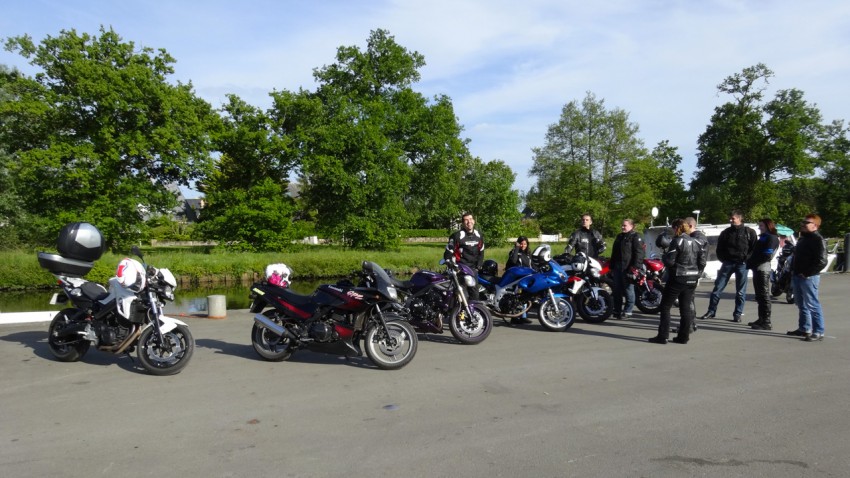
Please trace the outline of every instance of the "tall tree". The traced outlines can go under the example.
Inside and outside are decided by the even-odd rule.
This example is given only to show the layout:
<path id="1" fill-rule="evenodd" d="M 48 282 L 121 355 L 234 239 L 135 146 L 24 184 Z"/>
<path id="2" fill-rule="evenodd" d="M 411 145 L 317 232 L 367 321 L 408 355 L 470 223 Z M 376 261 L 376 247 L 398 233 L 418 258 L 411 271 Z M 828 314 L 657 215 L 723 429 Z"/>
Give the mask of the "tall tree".
<path id="1" fill-rule="evenodd" d="M 411 86 L 420 79 L 419 69 L 425 64 L 422 55 L 402 48 L 385 30 L 377 30 L 370 33 L 365 52 L 354 46 L 339 47 L 334 64 L 313 71 L 319 85 L 315 93 L 300 92 L 319 102 L 312 115 L 300 117 L 299 129 L 303 132 L 299 162 L 305 200 L 310 208 L 315 209 L 320 231 L 343 239 L 348 244 L 356 247 L 385 248 L 398 245 L 400 228 L 416 222 L 430 224 L 447 221 L 448 214 L 454 211 L 459 193 L 456 185 L 462 173 L 464 160 L 469 157 L 465 142 L 458 138 L 461 129 L 457 124 L 450 102 L 443 96 L 432 105 Z"/>
<path id="2" fill-rule="evenodd" d="M 642 141 L 637 137 L 638 126 L 628 120 L 628 114 L 621 109 L 606 110 L 603 100 L 599 100 L 589 91 L 581 104 L 573 101 L 564 106 L 559 121 L 548 128 L 545 146 L 534 149 L 534 162 L 530 174 L 538 179 L 527 196 L 527 202 L 540 219 L 541 227 L 546 232 L 566 232 L 573 229 L 577 218 L 584 213 L 594 214 L 594 223 L 603 229 L 608 222 L 616 222 L 626 212 L 622 207 L 623 187 L 627 180 L 626 167 L 628 162 L 647 157 Z"/>
<path id="3" fill-rule="evenodd" d="M 203 176 L 210 163 L 209 132 L 219 121 L 209 104 L 195 96 L 191 84 L 170 84 L 167 79 L 173 72 L 174 59 L 163 49 L 157 50 L 123 41 L 115 31 L 101 27 L 99 35 L 78 34 L 75 30 L 63 31 L 56 37 L 48 36 L 37 46 L 29 36 L 9 38 L 5 44 L 6 50 L 20 54 L 42 70 L 33 77 L 17 76 L 5 85 L 16 101 L 0 103 L 0 139 L 16 160 L 13 172 L 28 212 L 42 219 L 43 240 L 55 240 L 55 234 L 66 221 L 89 220 L 102 230 L 111 246 L 130 243 L 139 237 L 146 212 L 166 212 L 176 204 L 173 184 L 185 185 Z"/>
<path id="4" fill-rule="evenodd" d="M 463 178 L 463 184 L 475 185 L 463 189 L 461 195 L 461 203 L 466 205 L 465 212 L 471 212 L 476 218 L 476 226 L 481 230 L 488 245 L 500 245 L 507 237 L 518 235 L 521 227 L 521 215 L 519 211 L 520 196 L 518 190 L 513 189 L 516 174 L 504 162 L 497 160 L 486 162 L 476 158 L 469 163 Z M 455 221 L 459 218 L 461 214 L 456 214 Z"/>
<path id="5" fill-rule="evenodd" d="M 762 63 L 726 78 L 717 88 L 719 92 L 731 95 L 734 100 L 717 107 L 705 132 L 699 137 L 697 171 L 691 187 L 709 220 L 722 221 L 732 208 L 741 209 L 748 218 L 769 215 L 775 217 L 779 214 L 779 198 L 776 183 L 789 178 L 801 179 L 811 176 L 821 164 L 817 151 L 818 139 L 821 133 L 821 115 L 816 107 L 808 104 L 799 90 L 780 90 L 770 102 L 763 103 L 764 91 L 773 72 Z"/>

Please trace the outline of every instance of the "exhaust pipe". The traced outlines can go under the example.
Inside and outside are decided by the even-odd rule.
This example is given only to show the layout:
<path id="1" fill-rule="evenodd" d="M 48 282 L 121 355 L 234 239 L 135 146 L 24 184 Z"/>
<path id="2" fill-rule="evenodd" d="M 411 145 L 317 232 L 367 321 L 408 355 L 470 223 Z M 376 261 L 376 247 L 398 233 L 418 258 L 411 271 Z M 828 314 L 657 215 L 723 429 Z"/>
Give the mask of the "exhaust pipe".
<path id="1" fill-rule="evenodd" d="M 298 337 L 290 331 L 280 325 L 275 323 L 265 316 L 261 314 L 254 314 L 254 322 L 268 329 L 277 335 L 286 337 L 294 341 L 299 341 Z"/>

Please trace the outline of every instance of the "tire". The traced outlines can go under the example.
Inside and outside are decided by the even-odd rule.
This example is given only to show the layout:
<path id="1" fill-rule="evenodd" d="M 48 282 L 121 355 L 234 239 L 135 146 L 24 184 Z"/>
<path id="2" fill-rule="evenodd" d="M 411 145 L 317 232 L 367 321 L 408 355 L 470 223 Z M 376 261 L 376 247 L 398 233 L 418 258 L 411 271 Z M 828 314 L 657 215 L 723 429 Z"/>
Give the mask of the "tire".
<path id="1" fill-rule="evenodd" d="M 459 303 L 453 312 L 451 320 L 449 322 L 449 327 L 452 334 L 458 341 L 464 344 L 477 344 L 485 340 L 489 335 L 492 329 L 492 318 L 487 308 L 482 304 L 472 304 L 473 313 L 473 317 L 469 317 L 466 313 L 460 313 L 462 307 Z"/>
<path id="2" fill-rule="evenodd" d="M 187 326 L 177 325 L 173 330 L 163 334 L 170 346 L 166 348 L 161 345 L 153 327 L 149 327 L 143 331 L 139 338 L 138 349 L 138 358 L 148 373 L 158 376 L 174 375 L 183 370 L 188 364 L 193 354 L 195 342 L 192 335 Z"/>
<path id="3" fill-rule="evenodd" d="M 70 324 L 69 317 L 75 315 L 78 311 L 77 309 L 70 308 L 62 310 L 56 314 L 49 325 L 48 334 L 48 345 L 51 352 L 59 361 L 66 362 L 72 362 L 79 361 L 87 352 L 90 346 L 90 342 L 86 340 L 73 343 L 65 343 L 59 340 L 57 336 L 59 332 Z"/>
<path id="4" fill-rule="evenodd" d="M 641 289 L 637 295 L 636 293 L 636 305 L 640 311 L 646 314 L 655 314 L 659 313 L 663 291 L 658 283 L 654 283 L 653 288 L 649 290 Z"/>
<path id="5" fill-rule="evenodd" d="M 785 296 L 786 303 L 791 304 L 795 303 L 794 302 L 794 295 L 793 290 L 791 290 L 789 289 L 786 293 L 786 298 Z"/>
<path id="6" fill-rule="evenodd" d="M 538 320 L 542 327 L 550 331 L 563 331 L 569 328 L 573 325 L 575 317 L 574 309 L 569 300 L 563 297 L 556 297 L 558 310 L 557 316 L 554 310 L 554 306 L 553 301 L 548 298 L 541 303 L 538 309 Z"/>
<path id="7" fill-rule="evenodd" d="M 589 291 L 583 291 L 577 297 L 577 307 L 579 314 L 585 322 L 594 323 L 601 323 L 608 319 L 612 314 L 613 300 L 611 295 L 606 289 L 599 289 L 597 295 L 597 299 L 593 299 Z"/>
<path id="8" fill-rule="evenodd" d="M 364 337 L 365 352 L 371 361 L 378 367 L 385 370 L 393 370 L 402 368 L 412 360 L 416 353 L 418 346 L 418 340 L 417 335 L 413 327 L 396 314 L 385 314 L 384 317 L 389 338 L 383 332 L 383 328 L 374 324 L 370 325 Z"/>
<path id="9" fill-rule="evenodd" d="M 293 353 L 291 339 L 279 336 L 275 334 L 268 329 L 254 322 L 251 334 L 252 344 L 255 351 L 259 356 L 268 361 L 278 362 L 288 360 Z M 262 314 L 281 326 L 282 322 L 274 310 L 269 310 Z"/>

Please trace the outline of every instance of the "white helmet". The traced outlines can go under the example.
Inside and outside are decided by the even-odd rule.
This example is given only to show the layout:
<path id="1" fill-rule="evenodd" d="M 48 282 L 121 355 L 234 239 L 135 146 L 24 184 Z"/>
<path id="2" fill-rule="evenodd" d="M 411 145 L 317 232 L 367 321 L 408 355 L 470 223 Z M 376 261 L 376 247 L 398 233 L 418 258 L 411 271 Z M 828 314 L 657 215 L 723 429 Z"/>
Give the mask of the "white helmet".
<path id="1" fill-rule="evenodd" d="M 548 244 L 544 244 L 537 247 L 532 254 L 532 258 L 536 261 L 538 266 L 540 265 L 547 264 L 551 259 L 551 248 Z"/>
<path id="2" fill-rule="evenodd" d="M 287 287 L 290 282 L 291 271 L 288 266 L 282 263 L 271 264 L 266 267 L 265 274 L 266 281 L 273 285 L 283 287 Z"/>
<path id="3" fill-rule="evenodd" d="M 129 258 L 124 258 L 119 264 L 116 270 L 116 276 L 120 285 L 135 292 L 138 292 L 144 289 L 146 285 L 146 273 L 142 264 L 137 260 Z"/>

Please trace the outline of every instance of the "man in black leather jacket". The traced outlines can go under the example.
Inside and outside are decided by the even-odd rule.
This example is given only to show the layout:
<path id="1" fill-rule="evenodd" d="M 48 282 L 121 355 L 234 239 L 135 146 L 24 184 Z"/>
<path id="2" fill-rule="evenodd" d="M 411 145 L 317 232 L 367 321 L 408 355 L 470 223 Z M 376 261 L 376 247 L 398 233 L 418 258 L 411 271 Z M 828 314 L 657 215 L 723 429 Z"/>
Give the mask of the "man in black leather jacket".
<path id="1" fill-rule="evenodd" d="M 596 230 L 591 229 L 592 221 L 592 217 L 588 214 L 584 214 L 581 218 L 582 226 L 572 233 L 569 238 L 565 250 L 565 254 L 576 254 L 583 252 L 589 257 L 598 259 L 600 254 L 605 251 L 606 246 L 601 233 Z"/>
<path id="2" fill-rule="evenodd" d="M 743 218 L 740 211 L 735 210 L 729 215 L 730 226 L 721 232 L 718 241 L 716 250 L 718 259 L 722 262 L 716 278 L 714 288 L 711 293 L 708 310 L 700 319 L 709 319 L 715 317 L 720 296 L 734 273 L 736 287 L 735 308 L 733 314 L 733 322 L 741 322 L 741 316 L 743 315 L 747 289 L 748 273 L 746 262 L 750 256 L 757 240 L 757 235 L 754 230 L 743 224 Z"/>
<path id="3" fill-rule="evenodd" d="M 612 249 L 612 253 L 610 261 L 611 276 L 613 280 L 613 317 L 617 319 L 630 318 L 635 301 L 634 283 L 630 278 L 631 270 L 642 267 L 645 254 L 645 246 L 641 236 L 634 229 L 634 223 L 632 219 L 624 219 L 621 226 L 622 231 L 615 239 Z M 625 298 L 625 304 L 622 303 Z"/>
<path id="4" fill-rule="evenodd" d="M 822 308 L 818 296 L 820 277 L 820 272 L 828 263 L 825 240 L 818 231 L 821 221 L 820 215 L 808 214 L 802 222 L 800 230 L 800 238 L 795 247 L 792 265 L 792 286 L 797 306 L 799 310 L 798 328 L 787 333 L 789 335 L 802 337 L 807 342 L 819 341 L 823 339 L 825 328 Z"/>
<path id="5" fill-rule="evenodd" d="M 477 285 L 478 281 L 477 270 L 481 268 L 484 260 L 484 242 L 483 237 L 480 232 L 475 229 L 475 219 L 471 213 L 465 213 L 462 215 L 463 227 L 454 233 L 449 237 L 444 256 L 445 261 L 451 260 L 459 264 L 464 264 L 472 269 L 476 286 L 472 287 L 468 287 L 468 294 L 470 299 L 477 301 L 479 297 Z M 463 273 L 459 277 L 463 282 Z"/>

